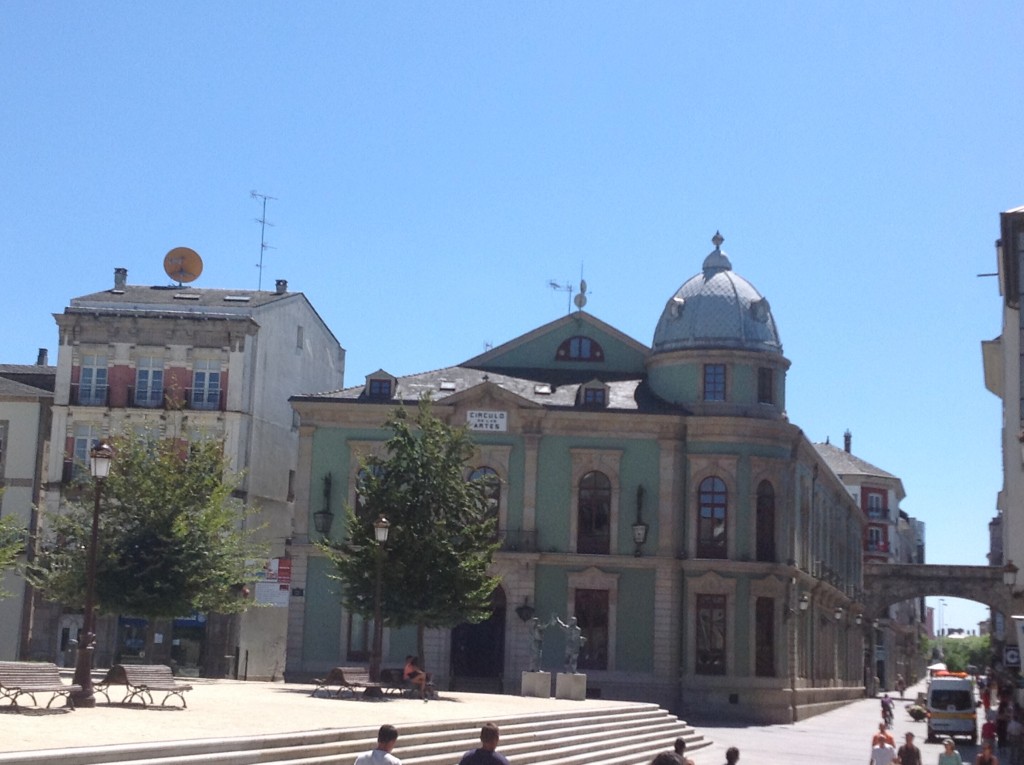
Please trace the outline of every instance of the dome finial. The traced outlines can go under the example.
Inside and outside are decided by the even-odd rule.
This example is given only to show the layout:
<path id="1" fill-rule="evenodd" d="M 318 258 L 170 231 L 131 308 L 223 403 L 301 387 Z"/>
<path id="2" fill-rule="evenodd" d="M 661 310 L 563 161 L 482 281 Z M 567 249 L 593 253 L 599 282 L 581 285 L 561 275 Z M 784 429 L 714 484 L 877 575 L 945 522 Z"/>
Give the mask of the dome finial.
<path id="1" fill-rule="evenodd" d="M 712 242 L 717 250 L 720 250 L 721 245 L 724 241 L 724 237 L 716 229 L 716 234 L 712 238 Z"/>

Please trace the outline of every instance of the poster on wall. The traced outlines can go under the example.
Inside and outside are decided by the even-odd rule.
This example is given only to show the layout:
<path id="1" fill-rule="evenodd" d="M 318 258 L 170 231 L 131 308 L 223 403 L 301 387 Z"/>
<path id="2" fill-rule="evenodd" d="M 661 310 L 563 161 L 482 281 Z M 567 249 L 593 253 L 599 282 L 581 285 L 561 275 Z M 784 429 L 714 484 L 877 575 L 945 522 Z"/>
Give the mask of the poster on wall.
<path id="1" fill-rule="evenodd" d="M 292 560 L 288 558 L 273 558 L 268 561 L 255 584 L 255 602 L 261 604 L 274 607 L 288 607 L 291 585 L 291 570 Z"/>

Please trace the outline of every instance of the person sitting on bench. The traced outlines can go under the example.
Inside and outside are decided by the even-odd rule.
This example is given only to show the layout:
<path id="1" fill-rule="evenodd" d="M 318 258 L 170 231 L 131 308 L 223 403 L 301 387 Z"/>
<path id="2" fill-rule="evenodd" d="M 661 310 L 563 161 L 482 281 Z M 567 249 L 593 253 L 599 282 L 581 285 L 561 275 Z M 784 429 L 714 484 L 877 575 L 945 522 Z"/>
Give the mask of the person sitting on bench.
<path id="1" fill-rule="evenodd" d="M 405 667 L 403 673 L 403 679 L 410 683 L 415 687 L 419 689 L 420 696 L 426 703 L 426 687 L 428 682 L 428 678 L 426 674 L 419 666 L 419 659 L 415 656 L 407 656 Z"/>

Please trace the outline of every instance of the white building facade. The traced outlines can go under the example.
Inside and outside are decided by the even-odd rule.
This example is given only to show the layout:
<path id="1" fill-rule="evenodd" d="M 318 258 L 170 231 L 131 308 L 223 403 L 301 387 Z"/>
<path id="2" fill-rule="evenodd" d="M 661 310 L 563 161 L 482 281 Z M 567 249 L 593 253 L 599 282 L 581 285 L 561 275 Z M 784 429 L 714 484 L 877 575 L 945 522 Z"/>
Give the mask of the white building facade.
<path id="1" fill-rule="evenodd" d="M 53 445 L 46 469 L 46 508 L 57 510 L 65 488 L 75 475 L 87 470 L 88 451 L 101 437 L 129 430 L 187 439 L 212 438 L 223 442 L 230 470 L 243 478 L 237 495 L 259 510 L 255 520 L 271 550 L 267 571 L 287 572 L 299 425 L 287 400 L 295 391 L 330 389 L 343 383 L 344 350 L 303 294 L 288 291 L 286 281 L 278 280 L 275 291 L 220 290 L 181 286 L 129 286 L 125 269 L 116 269 L 113 288 L 74 299 L 63 313 L 55 315 L 60 334 L 51 439 Z M 281 579 L 286 594 L 270 598 L 270 608 L 251 608 L 239 617 L 215 624 L 203 614 L 183 615 L 161 639 L 171 648 L 170 660 L 206 675 L 230 674 L 251 679 L 281 678 L 287 627 L 287 581 Z M 81 615 L 60 613 L 41 621 L 34 635 L 33 652 L 37 658 L 61 659 L 64 646 L 80 625 Z M 141 620 L 125 614 L 99 635 L 98 664 L 124 658 L 138 647 Z"/>

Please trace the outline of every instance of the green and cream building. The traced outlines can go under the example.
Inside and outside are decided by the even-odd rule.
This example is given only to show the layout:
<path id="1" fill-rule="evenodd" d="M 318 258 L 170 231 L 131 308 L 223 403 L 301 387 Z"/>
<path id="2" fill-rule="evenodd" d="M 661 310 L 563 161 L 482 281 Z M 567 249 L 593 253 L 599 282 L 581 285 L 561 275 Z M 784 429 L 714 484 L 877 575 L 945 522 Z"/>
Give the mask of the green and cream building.
<path id="1" fill-rule="evenodd" d="M 787 368 L 770 304 L 733 269 L 717 234 L 701 271 L 669 297 L 649 347 L 580 309 L 455 366 L 399 378 L 379 369 L 357 387 L 291 399 L 301 421 L 286 673 L 307 677 L 336 665 L 357 665 L 367 661 L 371 627 L 343 609 L 330 565 L 314 546 L 316 521 L 331 519 L 330 537 L 344 535 L 344 504 L 354 504 L 361 459 L 383 452 L 383 420 L 397 406 L 413 407 L 425 393 L 433 397 L 435 415 L 471 429 L 477 451 L 466 467 L 467 475 L 489 476 L 501 542 L 492 569 L 501 579 L 490 620 L 427 634 L 425 663 L 441 687 L 519 691 L 519 677 L 529 664 L 528 617 L 576 616 L 588 639 L 578 661 L 592 696 L 653 701 L 680 711 L 699 708 L 746 719 L 782 722 L 816 713 L 864 694 L 864 644 L 858 604 L 862 575 L 863 513 L 811 443 L 785 414 Z M 415 629 L 385 630 L 383 666 L 398 666 L 416 647 Z M 559 671 L 564 639 L 556 625 L 546 631 L 543 670 Z"/>

